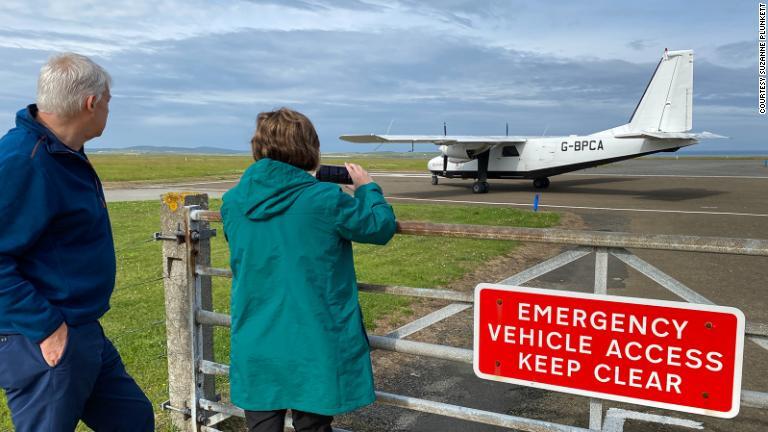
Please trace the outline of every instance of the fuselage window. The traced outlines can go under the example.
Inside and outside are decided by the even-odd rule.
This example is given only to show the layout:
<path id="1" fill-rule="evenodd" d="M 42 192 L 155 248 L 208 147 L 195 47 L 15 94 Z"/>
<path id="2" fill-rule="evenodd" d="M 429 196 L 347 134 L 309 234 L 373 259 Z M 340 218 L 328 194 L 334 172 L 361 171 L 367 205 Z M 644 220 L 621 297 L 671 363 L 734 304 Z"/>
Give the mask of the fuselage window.
<path id="1" fill-rule="evenodd" d="M 519 154 L 517 149 L 516 146 L 504 146 L 502 150 L 502 157 L 519 157 Z"/>

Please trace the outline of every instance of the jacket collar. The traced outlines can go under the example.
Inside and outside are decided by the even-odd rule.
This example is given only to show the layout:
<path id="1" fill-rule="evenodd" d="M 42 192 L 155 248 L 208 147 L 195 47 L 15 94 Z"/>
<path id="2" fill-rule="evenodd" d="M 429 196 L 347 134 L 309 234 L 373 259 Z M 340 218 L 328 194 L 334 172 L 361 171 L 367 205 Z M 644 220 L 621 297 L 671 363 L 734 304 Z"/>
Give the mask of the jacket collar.
<path id="1" fill-rule="evenodd" d="M 53 132 L 52 132 L 37 120 L 38 109 L 36 104 L 30 104 L 25 108 L 17 112 L 16 121 L 17 127 L 26 129 L 38 135 L 39 137 L 44 139 L 46 148 L 49 153 L 78 153 L 84 156 L 84 151 L 77 152 L 71 149 L 58 139 Z"/>

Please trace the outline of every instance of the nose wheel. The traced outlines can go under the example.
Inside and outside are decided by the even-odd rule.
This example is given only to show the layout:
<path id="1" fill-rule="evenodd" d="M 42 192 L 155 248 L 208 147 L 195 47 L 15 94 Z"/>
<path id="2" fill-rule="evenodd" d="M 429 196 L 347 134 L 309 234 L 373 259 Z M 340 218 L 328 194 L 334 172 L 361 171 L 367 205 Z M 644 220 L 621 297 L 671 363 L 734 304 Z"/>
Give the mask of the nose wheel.
<path id="1" fill-rule="evenodd" d="M 547 188 L 550 184 L 550 180 L 546 177 L 541 177 L 533 180 L 533 184 L 534 188 L 539 189 L 543 189 Z"/>
<path id="2" fill-rule="evenodd" d="M 438 183 L 438 177 L 435 175 L 433 175 L 431 179 L 431 184 L 433 185 L 437 185 Z"/>
<path id="3" fill-rule="evenodd" d="M 472 189 L 473 193 L 477 194 L 486 193 L 489 191 L 489 183 L 485 182 L 478 181 L 473 184 Z"/>

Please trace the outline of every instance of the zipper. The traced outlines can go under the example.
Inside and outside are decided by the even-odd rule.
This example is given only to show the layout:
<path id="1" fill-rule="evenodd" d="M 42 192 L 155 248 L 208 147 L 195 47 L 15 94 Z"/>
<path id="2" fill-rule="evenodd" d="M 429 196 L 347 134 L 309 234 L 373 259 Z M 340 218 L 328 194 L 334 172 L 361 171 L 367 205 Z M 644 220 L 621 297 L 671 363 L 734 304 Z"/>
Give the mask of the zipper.
<path id="1" fill-rule="evenodd" d="M 94 175 L 94 181 L 97 193 L 101 202 L 103 208 L 107 208 L 106 202 L 104 197 L 103 188 L 100 183 L 98 177 L 98 175 L 95 170 L 90 161 L 86 160 Z"/>
<path id="2" fill-rule="evenodd" d="M 77 153 L 78 158 L 79 157 L 86 162 L 90 169 L 93 175 L 94 183 L 97 194 L 103 208 L 107 208 L 103 192 L 103 188 L 100 184 L 97 173 L 90 160 L 84 158 L 81 154 Z"/>
<path id="3" fill-rule="evenodd" d="M 74 156 L 87 164 L 90 169 L 93 176 L 94 184 L 96 192 L 102 207 L 106 209 L 107 207 L 104 196 L 103 188 L 100 184 L 97 173 L 91 162 L 85 157 L 80 153 L 73 150 L 65 146 L 65 152 L 56 151 L 56 153 L 68 153 Z"/>
<path id="4" fill-rule="evenodd" d="M 30 159 L 34 159 L 35 156 L 38 150 L 41 143 L 45 141 L 46 141 L 47 137 L 44 135 L 37 140 L 37 141 L 31 153 L 30 158 Z"/>

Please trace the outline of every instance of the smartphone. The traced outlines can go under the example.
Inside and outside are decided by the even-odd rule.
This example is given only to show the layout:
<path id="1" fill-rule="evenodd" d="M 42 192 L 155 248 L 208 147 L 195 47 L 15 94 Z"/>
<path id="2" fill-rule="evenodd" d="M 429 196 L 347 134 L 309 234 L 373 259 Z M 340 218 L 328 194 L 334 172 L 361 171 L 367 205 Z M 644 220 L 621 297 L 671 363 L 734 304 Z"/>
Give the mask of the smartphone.
<path id="1" fill-rule="evenodd" d="M 352 179 L 346 167 L 345 166 L 327 165 L 320 165 L 316 172 L 316 177 L 319 181 L 326 182 L 330 182 L 340 184 L 353 184 Z"/>

